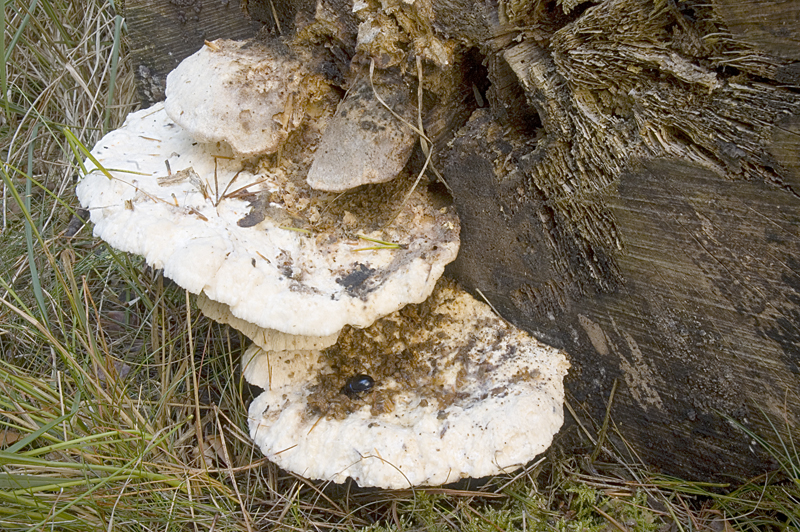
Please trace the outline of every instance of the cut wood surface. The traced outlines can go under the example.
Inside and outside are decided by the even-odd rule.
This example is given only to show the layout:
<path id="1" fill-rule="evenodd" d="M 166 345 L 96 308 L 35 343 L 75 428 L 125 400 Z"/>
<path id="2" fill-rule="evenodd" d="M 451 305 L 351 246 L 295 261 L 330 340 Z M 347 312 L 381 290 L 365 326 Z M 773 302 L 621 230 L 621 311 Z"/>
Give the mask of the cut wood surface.
<path id="1" fill-rule="evenodd" d="M 774 467 L 737 423 L 770 439 L 775 429 L 796 431 L 800 421 L 800 76 L 800 13 L 796 2 L 617 0 L 579 3 L 515 0 L 492 3 L 452 0 L 366 2 L 354 16 L 350 2 L 320 0 L 313 8 L 300 2 L 283 2 L 280 15 L 283 35 L 327 50 L 342 70 L 342 88 L 373 59 L 379 68 L 397 68 L 417 84 L 416 55 L 423 57 L 424 122 L 436 150 L 432 161 L 449 185 L 462 221 L 462 249 L 448 272 L 471 291 L 483 293 L 506 319 L 570 353 L 572 368 L 567 380 L 571 403 L 590 433 L 602 422 L 613 381 L 619 382 L 610 417 L 638 457 L 665 472 L 693 478 L 740 481 Z M 142 24 L 175 38 L 183 26 L 159 22 L 165 18 L 145 0 L 128 0 L 127 12 L 134 46 Z M 380 29 L 378 44 L 355 45 L 358 23 Z M 581 441 L 577 423 L 562 428 L 561 445 L 569 448 Z M 270 0 L 249 0 L 248 8 L 268 12 Z M 237 24 L 231 23 L 229 37 L 237 37 Z M 422 165 L 419 153 L 409 165 Z M 169 52 L 166 44 L 154 56 Z"/>
<path id="2" fill-rule="evenodd" d="M 198 50 L 206 40 L 214 40 L 219 38 L 242 39 L 253 37 L 262 24 L 248 20 L 243 14 L 239 0 L 204 1 L 200 0 L 128 0 L 124 5 L 123 13 L 127 21 L 129 45 L 136 66 L 135 71 L 140 97 L 145 106 L 164 99 L 166 75 L 184 59 Z"/>

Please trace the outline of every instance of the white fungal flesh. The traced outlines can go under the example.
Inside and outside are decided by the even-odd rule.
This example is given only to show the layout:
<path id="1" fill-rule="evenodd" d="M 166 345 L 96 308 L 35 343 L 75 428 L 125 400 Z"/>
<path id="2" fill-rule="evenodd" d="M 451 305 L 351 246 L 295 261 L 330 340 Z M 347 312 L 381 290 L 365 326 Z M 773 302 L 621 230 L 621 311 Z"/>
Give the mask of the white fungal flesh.
<path id="1" fill-rule="evenodd" d="M 305 382 L 320 370 L 320 350 L 296 350 L 266 351 L 254 344 L 244 352 L 241 363 L 243 375 L 248 383 L 266 390 L 270 390 L 282 388 L 296 382 Z"/>
<path id="2" fill-rule="evenodd" d="M 295 351 L 318 350 L 326 348 L 335 344 L 338 337 L 338 332 L 327 336 L 301 336 L 288 334 L 272 329 L 263 328 L 234 316 L 227 305 L 210 299 L 201 292 L 196 299 L 198 307 L 204 315 L 215 321 L 232 326 L 249 338 L 260 348 L 265 351 Z"/>
<path id="3" fill-rule="evenodd" d="M 415 192 L 391 227 L 362 236 L 402 243 L 405 248 L 358 251 L 371 243 L 341 235 L 292 230 L 285 208 L 270 203 L 269 212 L 278 214 L 249 227 L 237 225 L 251 213 L 251 202 L 242 198 L 244 193 L 278 194 L 278 173 L 247 166 L 223 143 L 201 144 L 168 117 L 162 104 L 131 114 L 122 128 L 108 134 L 93 148 L 92 155 L 113 175 L 110 179 L 89 160 L 85 161 L 88 172 L 77 186 L 78 199 L 90 210 L 95 234 L 119 250 L 143 255 L 148 263 L 187 290 L 227 305 L 234 316 L 261 327 L 295 335 L 323 337 L 334 334 L 347 324 L 363 327 L 407 304 L 425 301 L 447 264 L 457 256 L 459 226 L 457 216 L 448 209 L 434 209 L 421 193 Z M 286 198 L 291 192 L 281 191 Z"/>
<path id="4" fill-rule="evenodd" d="M 362 406 L 342 420 L 307 414 L 308 399 L 321 375 L 333 371 L 323 364 L 316 372 L 299 371 L 281 387 L 275 385 L 255 399 L 249 410 L 250 433 L 265 455 L 279 466 L 307 477 L 340 482 L 351 476 L 359 485 L 394 489 L 448 483 L 464 477 L 478 477 L 516 470 L 548 447 L 563 421 L 563 379 L 569 366 L 564 353 L 539 342 L 496 317 L 489 307 L 466 294 L 448 287 L 435 291 L 436 313 L 443 315 L 438 326 L 428 329 L 420 328 L 402 341 L 407 345 L 430 346 L 417 356 L 427 362 L 430 389 L 442 391 L 426 395 L 409 390 L 408 383 L 391 378 L 376 383 L 372 393 L 394 389 L 393 410 L 374 415 L 368 394 Z M 457 398 L 444 405 L 438 401 L 444 391 Z M 383 320 L 401 320 L 396 313 Z"/>
<path id="5" fill-rule="evenodd" d="M 302 123 L 306 104 L 314 90 L 326 90 L 319 79 L 309 72 L 309 58 L 301 58 L 277 41 L 270 44 L 247 41 L 217 40 L 181 62 L 167 77 L 166 110 L 172 119 L 190 132 L 195 139 L 206 142 L 226 141 L 236 154 L 250 156 L 276 152 L 290 132 Z"/>

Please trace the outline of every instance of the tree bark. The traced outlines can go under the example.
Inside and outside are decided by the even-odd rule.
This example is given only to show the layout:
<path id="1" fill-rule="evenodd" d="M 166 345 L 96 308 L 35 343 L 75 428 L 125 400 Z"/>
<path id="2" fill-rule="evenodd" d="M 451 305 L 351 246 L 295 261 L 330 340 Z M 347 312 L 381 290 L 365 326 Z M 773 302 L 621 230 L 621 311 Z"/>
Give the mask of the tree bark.
<path id="1" fill-rule="evenodd" d="M 603 419 L 613 382 L 619 382 L 610 415 L 633 452 L 649 465 L 683 477 L 740 481 L 774 466 L 737 423 L 770 440 L 777 430 L 796 430 L 800 409 L 800 99 L 800 12 L 795 1 L 686 0 L 508 1 L 433 0 L 366 2 L 357 14 L 345 0 L 279 2 L 282 35 L 324 46 L 349 62 L 349 76 L 373 60 L 379 68 L 397 68 L 416 78 L 415 56 L 424 57 L 425 127 L 434 144 L 434 162 L 450 189 L 462 220 L 462 252 L 448 271 L 468 289 L 484 294 L 507 320 L 569 353 L 573 367 L 567 381 L 572 406 L 591 433 Z M 358 25 L 379 27 L 385 39 L 370 47 L 357 41 Z M 562 431 L 561 445 L 580 446 L 579 425 L 569 421 Z M 142 8 L 140 19 L 154 22 L 152 2 L 128 0 L 129 15 Z M 272 13 L 270 0 L 249 0 L 249 10 Z M 265 15 L 266 31 L 277 34 L 277 24 Z"/>

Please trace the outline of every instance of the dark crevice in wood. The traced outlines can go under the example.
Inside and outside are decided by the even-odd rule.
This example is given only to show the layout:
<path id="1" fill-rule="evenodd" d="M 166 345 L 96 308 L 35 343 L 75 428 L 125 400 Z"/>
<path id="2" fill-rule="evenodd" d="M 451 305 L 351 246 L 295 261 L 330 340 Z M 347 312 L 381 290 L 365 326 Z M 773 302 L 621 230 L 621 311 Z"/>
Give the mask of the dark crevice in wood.
<path id="1" fill-rule="evenodd" d="M 716 66 L 715 71 L 720 78 L 720 79 L 727 80 L 734 78 L 741 75 L 741 71 L 734 67 L 726 65 Z"/>
<path id="2" fill-rule="evenodd" d="M 495 56 L 491 63 L 491 70 L 492 88 L 487 92 L 487 96 L 496 117 L 506 129 L 506 133 L 510 138 L 523 139 L 535 139 L 541 134 L 542 120 L 536 107 L 530 102 L 526 93 L 519 80 L 505 59 L 501 56 Z"/>
<path id="3" fill-rule="evenodd" d="M 472 47 L 464 53 L 461 65 L 458 69 L 463 73 L 464 83 L 471 84 L 478 93 L 481 99 L 485 101 L 487 97 L 487 92 L 491 84 L 488 74 L 488 70 L 485 64 L 486 58 L 477 47 Z M 475 108 L 479 106 L 476 97 Z M 458 127 L 463 127 L 465 122 Z"/>
<path id="4" fill-rule="evenodd" d="M 488 75 L 488 70 L 485 64 L 486 58 L 477 47 L 470 47 L 461 53 L 458 65 L 454 69 L 459 75 L 458 87 L 453 92 L 461 102 L 460 107 L 448 124 L 448 143 L 456 132 L 465 125 L 474 111 L 480 107 L 488 106 L 487 94 L 492 84 Z"/>
<path id="5" fill-rule="evenodd" d="M 581 17 L 585 11 L 595 4 L 591 1 L 580 2 L 572 0 L 562 2 L 555 0 L 536 0 L 527 4 L 530 8 L 511 18 L 518 26 L 522 23 L 532 26 L 539 26 L 546 34 L 551 34 L 565 27 Z"/>

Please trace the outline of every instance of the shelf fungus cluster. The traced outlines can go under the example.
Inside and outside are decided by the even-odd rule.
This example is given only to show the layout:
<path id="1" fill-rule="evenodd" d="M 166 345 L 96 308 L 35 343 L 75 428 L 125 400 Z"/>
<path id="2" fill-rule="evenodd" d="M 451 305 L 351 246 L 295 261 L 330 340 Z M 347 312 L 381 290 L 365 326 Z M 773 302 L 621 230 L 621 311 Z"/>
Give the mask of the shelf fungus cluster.
<path id="1" fill-rule="evenodd" d="M 82 204 L 90 210 L 95 234 L 117 249 L 142 255 L 148 263 L 197 297 L 198 306 L 207 317 L 233 326 L 255 342 L 242 359 L 244 378 L 265 390 L 251 405 L 249 419 L 252 438 L 280 466 L 309 477 L 342 481 L 350 476 L 362 485 L 392 488 L 437 484 L 514 469 L 545 449 L 562 423 L 563 377 L 568 366 L 563 353 L 542 345 L 499 319 L 485 306 L 440 278 L 459 250 L 459 220 L 449 202 L 425 187 L 411 188 L 415 178 L 403 169 L 416 141 L 411 90 L 397 74 L 377 71 L 368 79 L 354 77 L 345 91 L 312 56 L 278 41 L 241 43 L 215 41 L 184 62 L 168 77 L 167 102 L 131 114 L 121 128 L 107 135 L 94 147 L 76 191 Z"/>
<path id="2" fill-rule="evenodd" d="M 346 327 L 335 346 L 300 357 L 297 353 L 275 355 L 255 349 L 248 353 L 247 362 L 261 366 L 256 384 L 267 389 L 250 406 L 250 432 L 265 454 L 280 466 L 308 477 L 342 482 L 350 476 L 360 485 L 395 489 L 449 483 L 465 477 L 478 477 L 512 471 L 544 451 L 563 422 L 563 378 L 569 366 L 563 353 L 540 343 L 497 317 L 490 308 L 443 278 L 430 298 L 420 305 L 410 305 L 362 329 Z"/>

